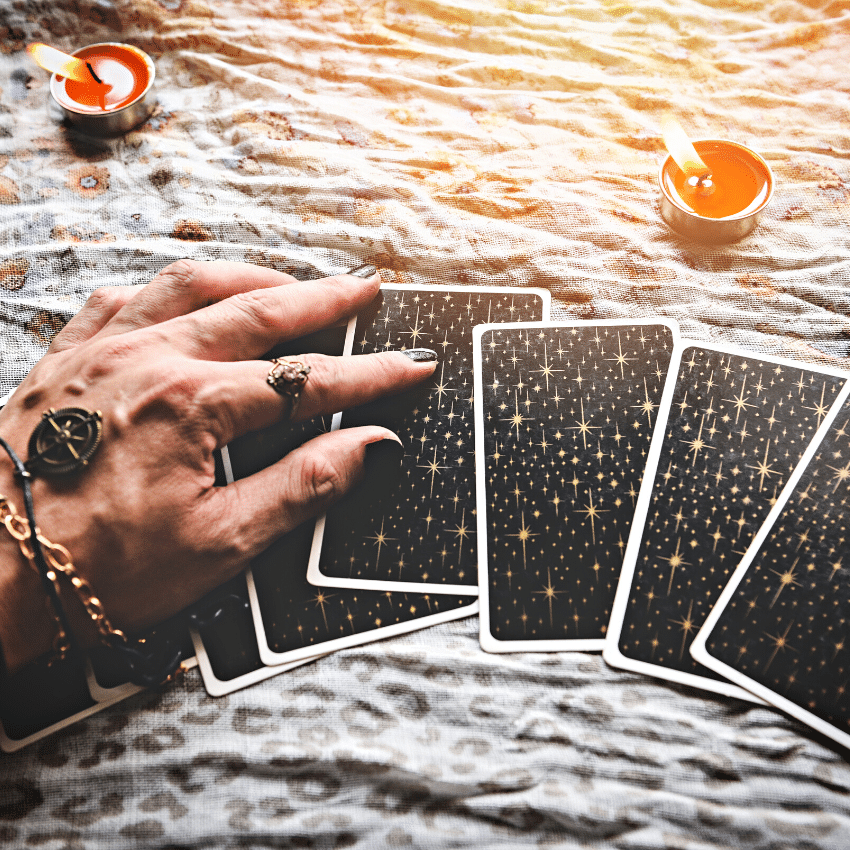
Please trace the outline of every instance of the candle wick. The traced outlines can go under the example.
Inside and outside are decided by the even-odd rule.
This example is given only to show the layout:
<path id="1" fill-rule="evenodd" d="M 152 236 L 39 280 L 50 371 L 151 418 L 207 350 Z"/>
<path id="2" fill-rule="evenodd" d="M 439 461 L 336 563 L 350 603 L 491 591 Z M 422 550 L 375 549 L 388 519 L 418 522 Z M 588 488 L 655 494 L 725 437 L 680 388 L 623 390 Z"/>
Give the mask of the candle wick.
<path id="1" fill-rule="evenodd" d="M 103 84 L 103 81 L 98 77 L 93 68 L 90 62 L 85 62 L 86 66 L 94 79 L 98 84 Z"/>
<path id="2" fill-rule="evenodd" d="M 693 175 L 687 179 L 686 184 L 689 188 L 695 190 L 700 194 L 704 196 L 708 196 L 714 192 L 714 188 L 713 174 L 709 172 L 700 176 Z"/>

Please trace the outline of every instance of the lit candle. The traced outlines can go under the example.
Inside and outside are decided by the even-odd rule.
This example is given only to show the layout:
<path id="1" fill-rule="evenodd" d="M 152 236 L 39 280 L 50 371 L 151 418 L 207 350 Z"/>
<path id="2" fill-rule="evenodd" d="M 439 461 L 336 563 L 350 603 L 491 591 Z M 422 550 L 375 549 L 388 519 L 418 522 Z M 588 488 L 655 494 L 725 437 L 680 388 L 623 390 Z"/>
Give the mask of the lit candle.
<path id="1" fill-rule="evenodd" d="M 117 43 L 99 43 L 82 48 L 70 56 L 45 45 L 30 45 L 29 52 L 42 67 L 54 72 L 50 82 L 51 95 L 67 120 L 82 130 L 100 135 L 112 135 L 126 132 L 146 120 L 154 109 L 156 102 L 153 90 L 155 67 L 149 56 L 139 49 L 130 45 Z"/>
<path id="2" fill-rule="evenodd" d="M 747 147 L 727 140 L 700 140 L 691 142 L 677 123 L 668 119 L 664 123 L 664 140 L 670 154 L 662 165 L 659 174 L 662 216 L 673 229 L 697 241 L 718 243 L 737 241 L 753 230 L 772 196 L 774 187 L 772 172 L 764 159 Z"/>

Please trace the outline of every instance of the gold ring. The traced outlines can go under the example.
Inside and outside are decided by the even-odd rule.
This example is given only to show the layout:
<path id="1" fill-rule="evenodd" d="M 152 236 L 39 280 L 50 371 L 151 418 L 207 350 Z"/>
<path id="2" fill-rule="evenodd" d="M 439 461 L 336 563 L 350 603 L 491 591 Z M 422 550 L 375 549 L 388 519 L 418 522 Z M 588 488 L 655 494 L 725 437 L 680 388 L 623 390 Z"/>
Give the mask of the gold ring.
<path id="1" fill-rule="evenodd" d="M 289 398 L 290 402 L 288 413 L 289 419 L 293 416 L 300 400 L 301 393 L 311 370 L 310 366 L 299 360 L 283 358 L 276 358 L 271 361 L 273 365 L 267 376 L 267 383 L 280 395 Z"/>

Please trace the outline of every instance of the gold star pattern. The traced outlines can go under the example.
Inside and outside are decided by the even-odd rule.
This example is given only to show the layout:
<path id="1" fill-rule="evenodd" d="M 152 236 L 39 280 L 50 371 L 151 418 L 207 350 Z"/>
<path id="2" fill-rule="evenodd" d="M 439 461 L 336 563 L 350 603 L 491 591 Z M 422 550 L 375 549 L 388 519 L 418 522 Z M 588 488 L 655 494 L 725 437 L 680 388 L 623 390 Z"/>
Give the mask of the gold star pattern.
<path id="1" fill-rule="evenodd" d="M 619 643 L 620 650 L 627 657 L 716 680 L 717 675 L 693 660 L 687 649 L 776 500 L 774 493 L 782 489 L 838 394 L 843 380 L 807 368 L 787 367 L 711 347 L 691 346 L 683 354 L 652 492 Z M 748 624 L 744 631 L 728 638 L 728 656 L 750 664 L 759 654 L 764 628 L 756 634 L 759 619 L 794 603 L 806 582 L 794 558 L 802 559 L 812 544 L 805 529 L 797 527 L 789 538 L 782 562 L 772 566 L 768 584 L 752 594 L 752 606 L 740 609 Z M 667 588 L 646 604 L 648 588 Z"/>
<path id="2" fill-rule="evenodd" d="M 270 651 L 281 654 L 385 627 L 418 621 L 435 614 L 457 613 L 461 617 L 476 600 L 474 596 L 444 595 L 356 590 L 312 586 L 306 579 L 307 565 L 313 534 L 312 523 L 305 523 L 277 541 L 251 564 L 267 641 Z M 240 575 L 218 591 L 230 608 L 224 620 L 200 631 L 216 677 L 228 681 L 261 668 L 245 579 Z M 228 447 L 234 479 L 244 478 L 273 463 L 311 438 L 330 429 L 330 417 L 299 423 L 283 422 L 233 440 Z M 325 348 L 316 348 L 320 353 L 337 356 L 342 353 L 344 327 L 337 338 L 328 335 Z M 296 340 L 291 350 L 279 350 L 279 356 L 295 356 L 301 351 Z M 367 541 L 373 559 L 376 541 Z M 380 531 L 380 516 L 376 528 Z"/>
<path id="3" fill-rule="evenodd" d="M 654 423 L 672 350 L 672 336 L 666 325 L 621 323 L 603 326 L 554 325 L 530 332 L 524 329 L 488 329 L 481 339 L 481 380 L 485 451 L 482 459 L 486 501 L 490 632 L 498 640 L 584 640 L 604 637 Z"/>
<path id="4" fill-rule="evenodd" d="M 372 305 L 358 317 L 354 335 L 353 355 L 426 346 L 437 350 L 440 362 L 432 378 L 404 393 L 343 414 L 341 426 L 382 425 L 397 433 L 406 448 L 399 478 L 386 492 L 368 493 L 369 481 L 364 482 L 359 499 L 327 514 L 319 568 L 322 576 L 363 581 L 411 582 L 430 585 L 476 585 L 477 563 L 472 352 L 472 327 L 485 322 L 530 321 L 542 319 L 543 303 L 539 294 L 480 289 L 460 291 L 386 288 Z M 495 389 L 511 392 L 509 409 L 498 414 L 509 418 L 514 436 L 525 434 L 526 403 L 530 382 L 537 379 L 524 368 L 521 375 Z M 563 368 L 550 350 L 539 360 L 540 366 L 524 357 L 525 338 L 517 340 L 516 350 L 527 367 L 540 368 L 541 387 Z M 504 448 L 492 447 L 499 463 L 505 466 Z M 487 349 L 491 356 L 511 356 L 500 349 Z"/>
<path id="5" fill-rule="evenodd" d="M 850 476 L 840 474 L 843 468 L 834 459 L 850 457 L 850 405 L 846 401 L 811 457 L 706 641 L 709 654 L 845 733 L 850 733 L 850 698 L 846 686 L 850 672 L 850 659 L 846 650 L 850 643 L 850 585 L 842 575 L 842 562 L 850 537 Z M 813 384 L 803 382 L 804 409 L 817 421 L 827 414 L 832 396 L 829 385 L 824 393 L 819 375 Z M 731 643 L 749 640 L 751 651 L 739 659 L 730 649 Z M 756 604 L 759 597 L 770 599 L 767 605 Z"/>

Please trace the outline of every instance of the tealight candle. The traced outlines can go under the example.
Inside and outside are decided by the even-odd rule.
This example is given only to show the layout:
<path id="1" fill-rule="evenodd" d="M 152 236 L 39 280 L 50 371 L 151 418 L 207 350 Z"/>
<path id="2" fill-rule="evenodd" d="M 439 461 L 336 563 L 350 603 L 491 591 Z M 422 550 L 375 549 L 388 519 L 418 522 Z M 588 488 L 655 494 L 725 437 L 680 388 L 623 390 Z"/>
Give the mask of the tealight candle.
<path id="1" fill-rule="evenodd" d="M 54 71 L 50 81 L 50 93 L 66 119 L 80 130 L 99 135 L 114 135 L 124 133 L 146 120 L 157 104 L 153 90 L 155 67 L 149 56 L 138 48 L 123 43 L 98 43 L 79 49 L 72 54 L 77 63 L 73 65 L 69 62 L 61 70 L 41 61 L 35 45 L 31 52 L 36 61 Z"/>
<path id="2" fill-rule="evenodd" d="M 729 140 L 698 140 L 693 142 L 693 148 L 706 171 L 695 169 L 689 174 L 682 170 L 671 153 L 662 164 L 659 174 L 662 217 L 674 230 L 697 241 L 717 243 L 738 241 L 753 230 L 773 195 L 774 183 L 772 172 L 764 159 L 749 148 Z"/>

